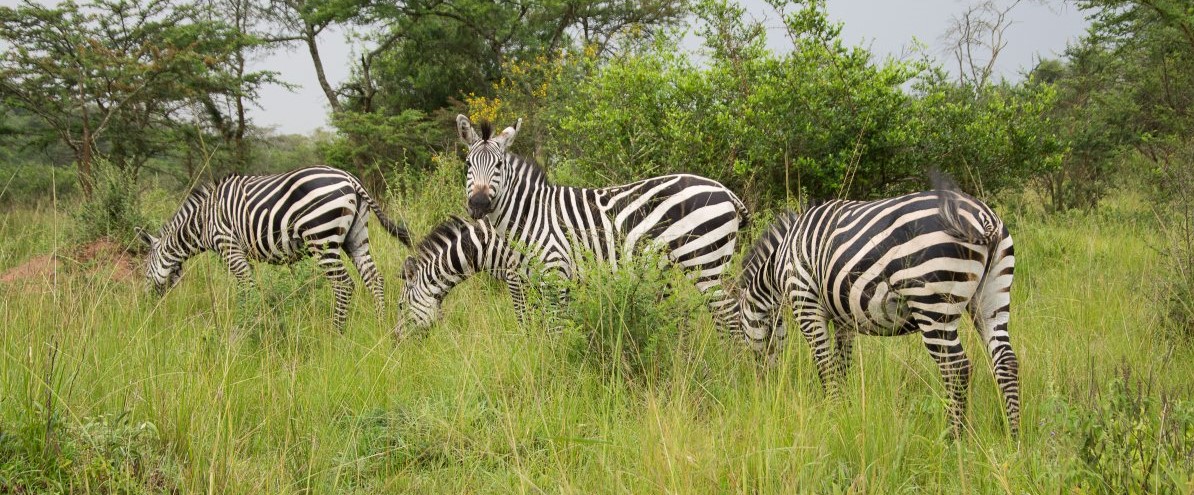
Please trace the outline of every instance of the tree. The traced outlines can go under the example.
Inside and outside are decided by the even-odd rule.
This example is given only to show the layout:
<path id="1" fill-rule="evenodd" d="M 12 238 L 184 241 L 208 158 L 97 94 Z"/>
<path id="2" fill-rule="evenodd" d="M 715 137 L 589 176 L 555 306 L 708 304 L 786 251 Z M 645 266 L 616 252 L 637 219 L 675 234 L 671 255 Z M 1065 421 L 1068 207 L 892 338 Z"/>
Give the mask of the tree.
<path id="1" fill-rule="evenodd" d="M 1008 43 L 1005 37 L 1007 29 L 1014 23 L 1009 13 L 1023 0 L 1015 0 L 1002 7 L 994 0 L 985 0 L 969 6 L 961 13 L 952 17 L 943 38 L 949 46 L 951 54 L 957 66 L 959 84 L 965 85 L 975 88 L 983 88 L 989 83 L 999 56 Z"/>
<path id="2" fill-rule="evenodd" d="M 0 41 L 13 47 L 0 58 L 0 95 L 7 105 L 36 114 L 73 152 L 82 189 L 89 198 L 94 184 L 93 161 L 96 153 L 104 153 L 113 164 L 134 174 L 150 157 L 171 147 L 158 131 L 175 125 L 177 119 L 186 119 L 194 102 L 219 94 L 238 94 L 256 80 L 232 77 L 220 69 L 241 38 L 236 31 L 223 24 L 205 20 L 193 5 L 177 4 L 170 0 L 98 0 L 82 6 L 70 1 L 49 8 L 28 0 L 16 8 L 0 7 Z"/>
<path id="3" fill-rule="evenodd" d="M 329 161 L 361 173 L 367 181 L 376 183 L 377 164 L 397 163 L 426 169 L 429 151 L 453 146 L 451 117 L 460 110 L 460 101 L 470 95 L 493 95 L 493 86 L 503 80 L 509 70 L 542 58 L 553 59 L 586 47 L 593 53 L 603 53 L 624 36 L 641 36 L 678 21 L 687 10 L 684 1 L 617 2 L 516 0 L 511 2 L 418 0 L 390 3 L 367 3 L 354 0 L 272 0 L 278 34 L 268 38 L 278 42 L 301 42 L 308 46 L 316 72 L 341 138 L 327 148 Z M 326 80 L 318 47 L 318 35 L 335 26 L 354 29 L 360 44 L 350 80 L 337 89 Z"/>
<path id="4" fill-rule="evenodd" d="M 361 18 L 366 2 L 358 0 L 270 0 L 266 9 L 266 19 L 271 25 L 270 29 L 271 33 L 264 36 L 265 43 L 284 44 L 301 43 L 307 50 L 311 58 L 318 82 L 333 113 L 340 112 L 341 102 L 336 90 L 327 79 L 325 65 L 319 47 L 319 36 L 336 25 L 349 25 Z"/>

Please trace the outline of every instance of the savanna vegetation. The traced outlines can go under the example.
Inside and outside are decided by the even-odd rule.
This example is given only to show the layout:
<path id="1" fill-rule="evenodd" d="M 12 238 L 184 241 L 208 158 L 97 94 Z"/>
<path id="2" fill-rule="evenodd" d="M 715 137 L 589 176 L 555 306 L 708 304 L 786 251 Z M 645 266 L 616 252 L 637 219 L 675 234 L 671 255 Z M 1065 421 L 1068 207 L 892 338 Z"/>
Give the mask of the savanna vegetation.
<path id="1" fill-rule="evenodd" d="M 1057 59 L 1041 60 L 1016 78 L 991 72 L 1016 3 L 990 1 L 964 7 L 947 36 L 955 48 L 945 62 L 926 51 L 895 61 L 845 43 L 821 1 L 770 0 L 785 29 L 769 32 L 727 1 L 563 2 L 414 1 L 383 4 L 353 0 L 92 0 L 0 7 L 0 341 L 0 493 L 285 492 L 1194 493 L 1194 58 L 1194 9 L 1180 0 L 1077 0 L 1091 27 Z M 145 289 L 133 227 L 159 227 L 193 185 L 232 173 L 261 173 L 326 162 L 358 174 L 389 211 L 420 234 L 462 208 L 464 171 L 451 119 L 458 113 L 505 124 L 525 119 L 515 151 L 535 158 L 562 184 L 603 185 L 669 172 L 699 172 L 738 190 L 753 211 L 753 233 L 777 210 L 831 197 L 876 198 L 925 188 L 930 167 L 948 171 L 968 191 L 995 205 L 1018 243 L 1010 332 L 1020 360 L 1024 413 L 1021 438 L 1009 438 L 999 396 L 976 334 L 968 332 L 963 343 L 975 365 L 967 430 L 956 440 L 947 436 L 940 375 L 918 339 L 858 338 L 856 363 L 840 400 L 826 399 L 805 344 L 794 338 L 774 369 L 762 369 L 748 351 L 720 340 L 695 291 L 652 263 L 604 272 L 572 287 L 569 305 L 520 327 L 501 284 L 475 276 L 446 300 L 444 320 L 424 336 L 395 342 L 397 275 L 407 248 L 376 231 L 372 251 L 388 281 L 390 308 L 380 320 L 359 290 L 343 335 L 331 328 L 331 290 L 312 262 L 256 270 L 260 291 L 245 292 L 210 254 L 189 262 L 181 283 L 160 299 Z M 286 82 L 286 74 L 252 71 L 249 60 L 279 49 L 301 49 L 316 67 L 333 129 L 307 136 L 281 135 L 252 123 L 261 89 Z M 320 57 L 321 33 L 333 29 L 352 31 L 359 57 L 333 61 Z M 350 63 L 351 80 L 334 87 L 322 74 L 327 63 Z M 766 35 L 787 36 L 793 49 L 777 53 L 764 48 Z"/>

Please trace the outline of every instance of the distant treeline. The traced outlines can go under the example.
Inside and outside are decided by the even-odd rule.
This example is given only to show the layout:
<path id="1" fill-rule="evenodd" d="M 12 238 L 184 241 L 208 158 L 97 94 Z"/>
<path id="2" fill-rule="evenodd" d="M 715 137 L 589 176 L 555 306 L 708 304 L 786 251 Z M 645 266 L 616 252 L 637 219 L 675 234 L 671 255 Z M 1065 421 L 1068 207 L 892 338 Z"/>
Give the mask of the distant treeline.
<path id="1" fill-rule="evenodd" d="M 1053 210 L 1093 207 L 1112 185 L 1127 182 L 1161 190 L 1189 174 L 1194 117 L 1194 15 L 1178 1 L 1083 0 L 1076 3 L 1092 22 L 1089 32 L 1056 60 L 1042 60 L 1018 81 L 997 80 L 992 70 L 1017 3 L 990 0 L 969 6 L 945 35 L 953 49 L 949 69 L 926 53 L 904 60 L 878 59 L 865 48 L 847 46 L 821 1 L 772 1 L 794 47 L 784 54 L 766 49 L 766 29 L 726 1 L 568 2 L 417 1 L 382 4 L 357 0 L 98 0 L 45 6 L 31 1 L 0 9 L 0 44 L 16 47 L 0 56 L 0 159 L 10 186 L 5 202 L 36 194 L 47 183 L 38 168 L 70 165 L 63 179 L 90 197 L 99 167 L 113 167 L 136 182 L 148 174 L 172 189 L 229 173 L 254 173 L 322 162 L 352 170 L 376 188 L 409 189 L 437 166 L 436 155 L 457 152 L 451 121 L 457 112 L 507 125 L 522 117 L 527 125 L 516 150 L 540 161 L 557 177 L 578 183 L 608 183 L 675 171 L 699 173 L 725 182 L 755 206 L 830 197 L 870 198 L 924 188 L 930 167 L 949 171 L 969 191 L 997 200 L 1002 191 L 1031 189 Z M 311 54 L 334 130 L 312 137 L 281 136 L 253 125 L 257 97 L 266 85 L 283 84 L 288 75 L 247 69 L 247 61 L 283 47 Z M 341 61 L 321 58 L 319 35 L 333 27 L 357 32 L 359 58 Z M 326 82 L 323 68 L 329 63 L 348 63 L 353 76 L 337 87 Z M 704 44 L 699 56 L 679 47 L 688 25 Z"/>

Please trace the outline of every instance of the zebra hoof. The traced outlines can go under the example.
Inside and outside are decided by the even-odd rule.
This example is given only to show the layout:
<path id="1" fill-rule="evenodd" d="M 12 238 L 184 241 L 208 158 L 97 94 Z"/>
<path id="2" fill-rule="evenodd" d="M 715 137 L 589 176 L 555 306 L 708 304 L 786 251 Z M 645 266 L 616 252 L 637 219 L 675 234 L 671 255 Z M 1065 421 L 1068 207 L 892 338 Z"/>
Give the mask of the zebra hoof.
<path id="1" fill-rule="evenodd" d="M 401 344 L 406 341 L 409 337 L 409 332 L 405 331 L 400 327 L 394 329 L 393 336 L 395 344 Z"/>

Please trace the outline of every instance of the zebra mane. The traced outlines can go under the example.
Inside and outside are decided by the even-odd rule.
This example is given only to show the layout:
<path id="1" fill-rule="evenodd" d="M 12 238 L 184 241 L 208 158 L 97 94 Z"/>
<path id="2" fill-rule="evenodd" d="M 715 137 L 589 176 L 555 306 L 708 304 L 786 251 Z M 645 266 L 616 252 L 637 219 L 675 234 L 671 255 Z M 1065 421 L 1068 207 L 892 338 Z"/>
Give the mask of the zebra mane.
<path id="1" fill-rule="evenodd" d="M 459 236 L 461 232 L 467 229 L 471 222 L 457 215 L 453 215 L 439 224 L 416 245 L 415 250 L 419 258 L 430 256 L 442 251 L 440 241 Z"/>
<path id="2" fill-rule="evenodd" d="M 227 176 L 212 183 L 206 183 L 197 185 L 190 190 L 187 196 L 184 200 L 184 203 L 193 200 L 200 200 L 210 195 L 210 193 L 214 190 L 216 185 L 226 180 Z"/>
<path id="3" fill-rule="evenodd" d="M 771 225 L 759 236 L 745 256 L 742 264 L 743 270 L 739 277 L 738 286 L 741 287 L 747 282 L 755 278 L 763 267 L 763 260 L 773 251 L 792 228 L 800 214 L 791 210 L 786 210 L 776 216 Z"/>
<path id="4" fill-rule="evenodd" d="M 548 183 L 546 171 L 532 158 L 514 154 L 529 171 L 525 176 L 532 181 Z"/>
<path id="5" fill-rule="evenodd" d="M 487 141 L 492 137 L 493 133 L 493 125 L 489 120 L 485 119 L 480 121 L 478 125 L 480 133 L 480 137 L 482 141 Z"/>

